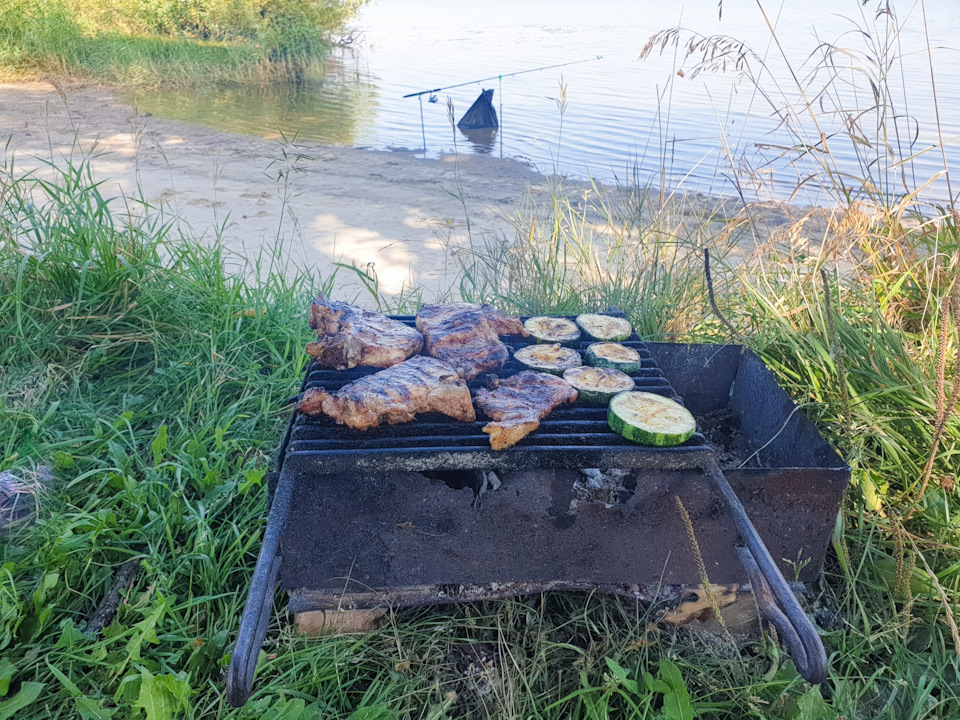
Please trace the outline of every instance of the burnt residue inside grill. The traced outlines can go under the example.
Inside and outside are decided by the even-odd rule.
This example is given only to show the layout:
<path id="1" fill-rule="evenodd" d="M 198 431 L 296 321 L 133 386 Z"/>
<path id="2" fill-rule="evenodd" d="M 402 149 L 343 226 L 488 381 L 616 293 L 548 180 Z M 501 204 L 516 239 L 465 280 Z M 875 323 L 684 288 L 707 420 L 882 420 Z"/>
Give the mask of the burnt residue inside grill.
<path id="1" fill-rule="evenodd" d="M 704 437 L 708 446 L 713 449 L 717 457 L 717 463 L 721 468 L 762 467 L 760 456 L 750 444 L 742 430 L 739 416 L 729 407 L 715 409 L 696 418 L 697 429 Z"/>

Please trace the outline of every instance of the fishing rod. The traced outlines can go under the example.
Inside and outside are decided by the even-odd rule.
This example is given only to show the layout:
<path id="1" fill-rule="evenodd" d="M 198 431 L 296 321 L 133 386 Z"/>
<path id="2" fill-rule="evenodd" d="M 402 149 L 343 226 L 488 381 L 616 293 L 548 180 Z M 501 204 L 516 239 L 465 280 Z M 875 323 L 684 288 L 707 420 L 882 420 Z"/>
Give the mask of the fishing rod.
<path id="1" fill-rule="evenodd" d="M 416 92 L 401 96 L 404 98 L 417 97 L 427 94 L 431 94 L 443 91 L 496 79 L 500 79 L 528 73 L 568 66 L 603 59 L 603 56 L 599 55 L 592 58 L 551 65 L 495 76 L 469 81 L 449 86 Z"/>

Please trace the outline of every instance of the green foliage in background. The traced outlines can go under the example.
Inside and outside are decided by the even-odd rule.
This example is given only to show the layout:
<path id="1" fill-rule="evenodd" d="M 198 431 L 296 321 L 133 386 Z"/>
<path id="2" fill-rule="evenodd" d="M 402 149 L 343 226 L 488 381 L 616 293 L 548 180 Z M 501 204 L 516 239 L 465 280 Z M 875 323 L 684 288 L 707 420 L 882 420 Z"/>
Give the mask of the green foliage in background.
<path id="1" fill-rule="evenodd" d="M 216 82 L 258 82 L 302 79 L 326 53 L 329 34 L 341 30 L 365 0 L 104 0 L 8 0 L 0 6 L 0 73 L 44 72 L 129 85 L 187 85 Z"/>

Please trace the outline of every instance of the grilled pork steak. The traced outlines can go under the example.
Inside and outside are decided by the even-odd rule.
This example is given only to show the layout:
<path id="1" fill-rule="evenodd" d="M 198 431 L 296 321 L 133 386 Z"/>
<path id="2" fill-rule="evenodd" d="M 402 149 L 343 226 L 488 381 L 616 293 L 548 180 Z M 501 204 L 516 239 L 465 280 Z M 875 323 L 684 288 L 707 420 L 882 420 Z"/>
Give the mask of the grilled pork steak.
<path id="1" fill-rule="evenodd" d="M 309 326 L 318 331 L 318 341 L 307 345 L 307 352 L 315 358 L 322 367 L 340 370 L 358 366 L 389 367 L 405 360 L 421 351 L 424 342 L 420 332 L 402 323 L 375 312 L 364 310 L 342 302 L 332 301 L 320 294 L 311 302 Z"/>
<path id="2" fill-rule="evenodd" d="M 495 381 L 493 388 L 476 390 L 475 406 L 494 421 L 486 424 L 482 431 L 489 434 L 491 447 L 496 451 L 513 445 L 539 427 L 540 420 L 547 416 L 556 406 L 577 400 L 577 391 L 562 379 L 553 375 L 531 371 L 523 371 L 504 380 Z"/>
<path id="3" fill-rule="evenodd" d="M 527 335 L 519 318 L 509 316 L 487 304 L 455 303 L 453 304 L 424 306 L 417 313 L 416 326 L 423 334 L 426 353 L 449 363 L 461 378 L 470 380 L 483 373 L 498 372 L 509 357 L 508 349 L 499 339 L 499 335 Z"/>
<path id="4" fill-rule="evenodd" d="M 393 424 L 412 421 L 417 413 L 439 412 L 464 422 L 474 422 L 475 414 L 467 384 L 446 364 L 434 358 L 419 356 L 348 384 L 335 393 L 328 393 L 322 388 L 310 388 L 304 394 L 298 405 L 299 412 L 310 414 L 324 414 L 353 429 L 364 430 L 378 426 L 382 423 Z"/>

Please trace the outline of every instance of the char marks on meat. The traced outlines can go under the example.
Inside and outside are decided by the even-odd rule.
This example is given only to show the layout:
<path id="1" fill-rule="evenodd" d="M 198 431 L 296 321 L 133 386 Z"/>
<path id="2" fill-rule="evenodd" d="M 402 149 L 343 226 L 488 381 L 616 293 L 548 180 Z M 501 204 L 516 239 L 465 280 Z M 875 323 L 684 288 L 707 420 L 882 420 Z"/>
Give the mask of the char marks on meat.
<path id="1" fill-rule="evenodd" d="M 469 381 L 484 373 L 498 372 L 509 357 L 508 349 L 499 339 L 499 335 L 527 335 L 519 318 L 510 316 L 486 304 L 455 303 L 442 305 L 423 306 L 418 312 L 416 318 L 416 328 L 423 333 L 426 352 L 432 356 L 449 363 L 462 378 Z"/>
<path id="2" fill-rule="evenodd" d="M 576 401 L 577 391 L 562 379 L 554 375 L 531 371 L 523 371 L 504 380 L 496 381 L 491 389 L 481 389 L 475 392 L 476 407 L 494 421 L 484 425 L 483 432 L 490 434 L 490 446 L 496 451 L 513 445 L 539 427 L 540 420 L 547 416 L 557 405 Z"/>
<path id="3" fill-rule="evenodd" d="M 298 411 L 307 414 L 324 414 L 353 429 L 364 430 L 383 424 L 394 424 L 412 421 L 417 413 L 439 412 L 464 422 L 474 422 L 475 414 L 469 390 L 464 382 L 449 365 L 433 358 L 418 356 L 371 375 L 361 378 L 342 387 L 339 391 L 328 393 L 322 388 L 310 388 L 304 394 L 298 405 Z"/>
<path id="4" fill-rule="evenodd" d="M 318 341 L 307 345 L 307 352 L 315 358 L 322 367 L 340 370 L 361 366 L 386 368 L 395 365 L 420 352 L 423 346 L 423 339 L 420 332 L 398 321 L 389 318 L 382 314 L 355 307 L 346 303 L 330 300 L 321 294 L 312 301 L 310 309 L 310 327 L 318 331 Z"/>

